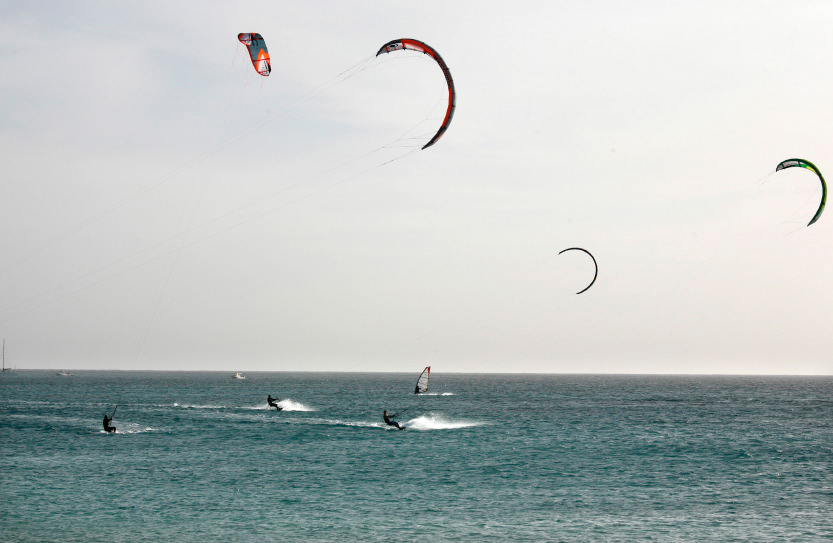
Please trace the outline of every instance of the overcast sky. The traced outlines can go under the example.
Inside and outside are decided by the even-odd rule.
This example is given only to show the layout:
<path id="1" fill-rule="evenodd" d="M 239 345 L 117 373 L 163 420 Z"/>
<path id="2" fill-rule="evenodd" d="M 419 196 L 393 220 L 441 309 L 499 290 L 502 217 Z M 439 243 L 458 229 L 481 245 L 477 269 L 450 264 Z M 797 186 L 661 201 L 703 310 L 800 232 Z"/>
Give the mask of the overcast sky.
<path id="1" fill-rule="evenodd" d="M 0 337 L 6 338 L 7 365 L 30 368 L 103 369 L 418 371 L 427 364 L 436 372 L 549 372 L 833 374 L 833 209 L 807 228 L 822 195 L 813 172 L 796 168 L 774 174 L 780 160 L 805 157 L 833 179 L 833 3 L 822 0 L 767 2 L 354 2 L 5 2 L 0 5 L 0 143 L 3 173 L 0 203 Z M 396 38 L 422 39 L 444 56 L 458 90 L 457 111 L 445 136 L 428 150 L 418 150 L 438 128 L 446 105 L 445 81 L 436 63 L 425 55 L 396 53 L 373 59 L 380 46 Z M 239 32 L 260 32 L 270 49 L 271 76 L 257 75 L 237 37 Z M 593 277 L 593 264 L 576 246 L 592 251 L 600 267 L 596 285 L 577 296 Z"/>

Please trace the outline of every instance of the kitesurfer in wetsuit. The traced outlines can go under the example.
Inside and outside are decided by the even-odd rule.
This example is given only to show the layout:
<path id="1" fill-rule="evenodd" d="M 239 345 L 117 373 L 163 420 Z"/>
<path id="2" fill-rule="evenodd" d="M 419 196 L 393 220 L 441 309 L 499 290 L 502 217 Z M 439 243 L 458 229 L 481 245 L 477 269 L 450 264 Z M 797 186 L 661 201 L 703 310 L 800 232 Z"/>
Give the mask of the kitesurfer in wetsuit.
<path id="1" fill-rule="evenodd" d="M 267 402 L 270 407 L 274 407 L 277 411 L 281 411 L 282 409 L 281 407 L 277 405 L 276 400 L 270 396 L 272 395 L 268 395 L 267 400 Z"/>
<path id="2" fill-rule="evenodd" d="M 403 431 L 405 428 L 398 423 L 397 421 L 393 420 L 397 415 L 396 414 L 388 415 L 386 409 L 383 412 L 383 418 L 386 424 L 389 425 L 394 426 Z"/>
<path id="3" fill-rule="evenodd" d="M 105 414 L 104 416 L 103 423 L 103 427 L 106 433 L 115 433 L 116 431 L 116 427 L 110 425 L 113 419 Z"/>

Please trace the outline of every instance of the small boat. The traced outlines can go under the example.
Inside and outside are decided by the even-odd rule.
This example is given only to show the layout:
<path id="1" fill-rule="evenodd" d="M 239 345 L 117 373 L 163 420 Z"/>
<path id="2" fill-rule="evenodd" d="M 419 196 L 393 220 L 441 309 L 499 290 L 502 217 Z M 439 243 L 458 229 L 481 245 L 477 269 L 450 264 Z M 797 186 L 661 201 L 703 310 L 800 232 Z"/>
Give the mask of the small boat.
<path id="1" fill-rule="evenodd" d="M 59 376 L 66 377 L 72 376 L 75 374 L 66 371 L 64 370 L 55 373 Z"/>
<path id="2" fill-rule="evenodd" d="M 237 372 L 231 377 L 234 379 L 245 379 L 246 377 L 243 373 L 239 372 Z"/>

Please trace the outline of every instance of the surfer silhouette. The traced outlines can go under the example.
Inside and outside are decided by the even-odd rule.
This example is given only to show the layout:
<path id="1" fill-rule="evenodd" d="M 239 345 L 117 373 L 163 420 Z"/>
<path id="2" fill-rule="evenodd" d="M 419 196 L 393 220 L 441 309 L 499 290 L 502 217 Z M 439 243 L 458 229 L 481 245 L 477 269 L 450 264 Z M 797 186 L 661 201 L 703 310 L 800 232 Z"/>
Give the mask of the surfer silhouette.
<path id="1" fill-rule="evenodd" d="M 112 417 L 108 417 L 105 413 L 103 420 L 103 427 L 106 433 L 115 433 L 116 431 L 116 427 L 112 426 L 111 425 L 112 419 L 113 421 Z"/>
<path id="2" fill-rule="evenodd" d="M 400 431 L 406 429 L 397 422 L 398 421 L 393 420 L 398 414 L 388 415 L 385 409 L 383 412 L 383 418 L 386 424 L 388 425 L 397 427 Z"/>
<path id="3" fill-rule="evenodd" d="M 267 402 L 270 407 L 274 407 L 277 411 L 281 411 L 282 409 L 276 402 L 277 399 L 271 397 L 271 395 L 268 395 L 267 400 Z"/>

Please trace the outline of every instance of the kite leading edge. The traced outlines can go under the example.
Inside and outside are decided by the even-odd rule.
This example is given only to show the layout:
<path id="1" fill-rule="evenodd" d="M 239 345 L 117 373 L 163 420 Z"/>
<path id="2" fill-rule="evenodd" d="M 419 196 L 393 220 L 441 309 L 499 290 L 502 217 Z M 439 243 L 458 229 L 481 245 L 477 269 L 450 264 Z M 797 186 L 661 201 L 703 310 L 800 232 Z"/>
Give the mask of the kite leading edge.
<path id="1" fill-rule="evenodd" d="M 565 249 L 559 252 L 559 255 L 567 251 L 576 250 L 582 251 L 591 257 L 593 261 L 595 268 L 594 276 L 591 282 L 583 289 L 577 292 L 576 294 L 580 294 L 584 292 L 590 288 L 595 282 L 598 274 L 598 266 L 596 261 L 594 257 L 590 252 L 585 249 L 578 247 L 571 248 Z"/>
<path id="2" fill-rule="evenodd" d="M 387 43 L 380 48 L 376 55 L 377 57 L 384 53 L 388 53 L 400 50 L 411 50 L 423 53 L 433 58 L 442 70 L 448 85 L 448 104 L 446 113 L 442 123 L 439 129 L 427 144 L 422 147 L 422 149 L 428 148 L 441 138 L 446 131 L 452 119 L 456 105 L 456 93 L 452 77 L 448 68 L 441 56 L 432 48 L 428 45 L 420 41 L 412 39 L 397 39 Z"/>
<path id="3" fill-rule="evenodd" d="M 818 177 L 822 186 L 822 196 L 820 204 L 815 214 L 808 224 L 807 226 L 809 226 L 816 222 L 820 217 L 826 204 L 827 189 L 825 181 L 819 169 L 811 162 L 803 159 L 793 158 L 780 162 L 776 168 L 776 172 L 791 167 L 801 167 L 813 171 Z"/>

